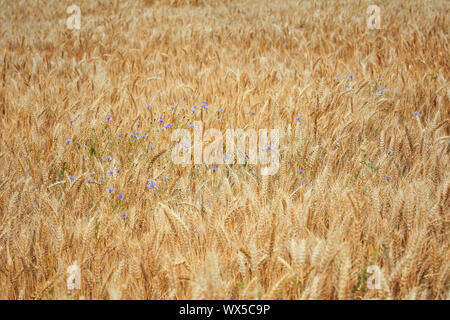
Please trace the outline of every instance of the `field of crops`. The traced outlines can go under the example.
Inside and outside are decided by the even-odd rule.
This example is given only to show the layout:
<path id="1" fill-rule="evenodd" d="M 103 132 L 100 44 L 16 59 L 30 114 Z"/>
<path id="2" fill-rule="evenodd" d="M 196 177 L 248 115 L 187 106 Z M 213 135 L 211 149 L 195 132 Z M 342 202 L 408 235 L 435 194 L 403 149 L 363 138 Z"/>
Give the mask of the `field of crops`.
<path id="1" fill-rule="evenodd" d="M 426 1 L 190 0 L 105 1 L 73 0 L 67 1 L 1 0 L 0 7 L 0 288 L 1 299 L 450 299 L 450 169 L 449 4 L 446 0 Z M 224 139 L 228 129 L 258 133 L 257 146 L 250 139 L 243 156 L 231 153 Z M 380 28 L 368 28 L 369 5 L 379 6 Z M 205 162 L 204 149 L 214 149 L 216 162 Z M 174 149 L 186 155 L 187 163 L 176 163 Z M 177 131 L 190 140 L 175 139 Z M 74 271 L 81 281 L 70 282 Z M 261 155 L 268 155 L 270 161 L 263 164 Z M 261 132 L 268 132 L 268 140 L 263 142 Z M 216 137 L 210 140 L 199 129 Z M 203 151 L 195 142 L 203 139 Z M 270 165 L 274 171 L 263 174 Z M 81 10 L 66 10 L 73 5 Z"/>

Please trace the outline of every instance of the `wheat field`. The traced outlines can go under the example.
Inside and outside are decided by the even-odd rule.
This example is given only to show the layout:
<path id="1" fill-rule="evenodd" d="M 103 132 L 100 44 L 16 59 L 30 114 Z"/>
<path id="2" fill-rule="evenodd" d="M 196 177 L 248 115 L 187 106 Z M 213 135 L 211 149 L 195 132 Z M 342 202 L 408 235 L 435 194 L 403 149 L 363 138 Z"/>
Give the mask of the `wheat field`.
<path id="1" fill-rule="evenodd" d="M 449 207 L 450 203 L 449 48 L 449 1 L 324 1 L 262 0 L 46 1 L 4 0 L 0 2 L 0 83 L 0 299 L 450 299 Z M 171 133 L 180 127 L 189 130 L 193 121 L 202 121 L 204 127 L 225 132 L 226 128 L 280 129 L 278 173 L 261 176 L 261 164 L 179 165 L 171 162 Z M 381 29 L 368 29 L 366 8 L 375 3 L 381 10 Z M 68 29 L 66 9 L 74 3 L 81 9 L 80 29 Z M 79 290 L 67 288 L 68 267 L 78 264 L 82 281 Z M 378 286 L 373 288 L 374 266 L 379 269 Z"/>

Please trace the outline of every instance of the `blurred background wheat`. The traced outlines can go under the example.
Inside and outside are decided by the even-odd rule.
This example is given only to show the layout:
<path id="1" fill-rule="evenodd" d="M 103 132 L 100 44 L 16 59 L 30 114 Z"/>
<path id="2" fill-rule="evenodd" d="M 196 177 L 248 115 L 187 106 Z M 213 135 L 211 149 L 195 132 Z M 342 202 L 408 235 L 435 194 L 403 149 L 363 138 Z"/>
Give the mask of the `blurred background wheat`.
<path id="1" fill-rule="evenodd" d="M 0 299 L 450 299 L 449 198 L 449 96 L 448 1 L 375 1 L 381 10 L 381 30 L 369 30 L 366 25 L 368 1 L 213 1 L 208 0 L 86 1 L 50 1 L 0 0 L 0 116 Z M 260 176 L 259 165 L 220 165 L 213 169 L 204 165 L 174 165 L 170 159 L 172 130 L 180 128 L 188 129 L 195 119 L 224 132 L 227 128 L 282 129 L 279 172 L 273 176 Z M 81 289 L 68 291 L 66 269 L 77 260 L 81 270 Z M 74 3 L 81 8 L 81 30 L 68 30 L 66 8 Z M 369 265 L 379 266 L 382 276 L 380 289 L 369 289 Z"/>

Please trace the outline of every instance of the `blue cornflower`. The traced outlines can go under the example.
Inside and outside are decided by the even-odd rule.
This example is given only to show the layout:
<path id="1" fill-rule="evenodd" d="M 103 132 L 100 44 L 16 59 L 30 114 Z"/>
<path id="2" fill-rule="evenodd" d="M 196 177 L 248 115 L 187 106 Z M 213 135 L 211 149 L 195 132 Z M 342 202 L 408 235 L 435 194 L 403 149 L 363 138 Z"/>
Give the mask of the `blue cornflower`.
<path id="1" fill-rule="evenodd" d="M 69 176 L 68 175 L 69 179 L 73 180 L 77 178 L 74 176 Z"/>
<path id="2" fill-rule="evenodd" d="M 271 146 L 266 146 L 268 147 L 262 149 L 265 151 L 267 151 L 271 149 Z"/>
<path id="3" fill-rule="evenodd" d="M 245 154 L 245 158 L 249 158 L 249 154 Z"/>
<path id="4" fill-rule="evenodd" d="M 206 105 L 203 105 L 204 109 L 207 110 L 210 108 Z"/>
<path id="5" fill-rule="evenodd" d="M 169 124 L 164 125 L 164 128 L 168 128 L 172 126 L 172 123 L 167 123 Z"/>
<path id="6" fill-rule="evenodd" d="M 300 169 L 297 171 L 300 173 L 304 173 L 304 171 Z"/>
<path id="7" fill-rule="evenodd" d="M 305 184 L 306 182 L 306 180 L 302 180 L 301 179 L 300 184 Z"/>
<path id="8" fill-rule="evenodd" d="M 191 110 L 192 113 L 195 113 L 197 111 L 195 110 Z"/>
<path id="9" fill-rule="evenodd" d="M 414 115 L 418 116 L 416 115 L 419 115 L 419 112 L 415 111 L 414 114 Z"/>
<path id="10" fill-rule="evenodd" d="M 212 167 L 214 168 L 210 168 L 214 171 L 217 171 L 218 169 L 218 167 L 216 166 Z"/>
<path id="11" fill-rule="evenodd" d="M 91 180 L 91 178 L 88 178 L 86 181 L 86 183 L 89 183 Z"/>
<path id="12" fill-rule="evenodd" d="M 127 217 L 128 215 L 128 213 L 124 213 L 119 216 L 121 217 Z"/>
<path id="13" fill-rule="evenodd" d="M 213 204 L 210 202 L 206 203 L 210 206 Z"/>
<path id="14" fill-rule="evenodd" d="M 157 185 L 155 180 L 154 179 L 150 179 L 147 181 L 149 181 L 147 185 L 147 189 L 153 189 Z"/>
<path id="15" fill-rule="evenodd" d="M 223 112 L 224 109 L 222 107 L 220 110 L 219 108 L 219 112 Z"/>
<path id="16" fill-rule="evenodd" d="M 189 144 L 185 143 L 184 145 L 183 143 L 183 147 L 187 150 L 191 149 L 190 148 Z"/>
<path id="17" fill-rule="evenodd" d="M 123 133 L 117 133 L 117 135 L 119 138 L 122 134 Z"/>
<path id="18" fill-rule="evenodd" d="M 136 126 L 140 127 L 142 125 L 139 123 L 137 123 Z"/>
<path id="19" fill-rule="evenodd" d="M 116 172 L 119 173 L 121 172 L 121 169 L 116 169 Z"/>
<path id="20" fill-rule="evenodd" d="M 124 194 L 120 193 L 118 196 L 118 198 L 122 200 L 124 198 Z"/>
<path id="21" fill-rule="evenodd" d="M 194 109 L 197 108 L 197 105 L 194 105 L 193 107 Z"/>
<path id="22" fill-rule="evenodd" d="M 388 181 L 392 176 L 390 175 L 385 175 L 385 177 Z"/>
<path id="23" fill-rule="evenodd" d="M 107 191 L 106 192 L 110 193 L 114 191 L 116 189 L 114 188 L 109 188 L 105 190 Z"/>
<path id="24" fill-rule="evenodd" d="M 184 105 L 184 102 L 181 102 L 180 105 Z"/>
<path id="25" fill-rule="evenodd" d="M 140 138 L 142 139 L 147 137 L 149 135 L 145 134 L 143 135 L 141 135 Z"/>
<path id="26" fill-rule="evenodd" d="M 205 101 L 207 100 L 203 100 L 199 102 L 202 103 L 202 104 L 207 102 Z"/>
<path id="27" fill-rule="evenodd" d="M 294 119 L 298 121 L 302 119 L 302 117 L 297 117 L 298 118 Z"/>
<path id="28" fill-rule="evenodd" d="M 174 106 L 170 106 L 171 109 L 174 110 L 177 108 Z"/>
<path id="29" fill-rule="evenodd" d="M 106 158 L 107 161 L 111 161 L 113 159 L 109 156 L 107 157 Z"/>
<path id="30" fill-rule="evenodd" d="M 189 124 L 189 128 L 192 128 L 190 129 L 194 128 L 194 126 L 192 123 L 190 126 Z"/>
<path id="31" fill-rule="evenodd" d="M 354 76 L 354 74 L 350 74 L 349 76 L 348 74 L 348 78 L 353 78 Z"/>
<path id="32" fill-rule="evenodd" d="M 69 123 L 73 123 L 75 121 L 73 120 L 69 120 Z"/>
<path id="33" fill-rule="evenodd" d="M 111 175 L 115 172 L 113 170 L 109 170 L 108 173 L 110 175 Z"/>
<path id="34" fill-rule="evenodd" d="M 163 122 L 164 120 L 164 118 L 162 118 L 158 119 L 159 122 Z"/>
<path id="35" fill-rule="evenodd" d="M 71 143 L 72 142 L 72 138 L 71 140 L 70 138 L 65 141 L 67 143 Z"/>
<path id="36" fill-rule="evenodd" d="M 108 116 L 107 115 L 106 120 L 110 120 L 111 118 L 112 117 Z"/>
<path id="37" fill-rule="evenodd" d="M 153 148 L 154 150 L 154 146 L 149 146 L 148 149 L 152 150 Z"/>
<path id="38" fill-rule="evenodd" d="M 231 158 L 232 156 L 228 154 L 224 154 L 224 157 L 227 158 Z"/>
<path id="39" fill-rule="evenodd" d="M 383 85 L 381 88 L 383 91 L 386 90 L 386 89 Z"/>

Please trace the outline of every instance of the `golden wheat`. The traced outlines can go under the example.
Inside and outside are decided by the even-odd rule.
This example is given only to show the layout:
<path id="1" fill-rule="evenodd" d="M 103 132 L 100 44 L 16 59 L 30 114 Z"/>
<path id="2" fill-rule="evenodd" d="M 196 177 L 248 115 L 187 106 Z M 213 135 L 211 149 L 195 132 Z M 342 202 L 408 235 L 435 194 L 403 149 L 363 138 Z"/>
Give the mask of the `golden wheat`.
<path id="1" fill-rule="evenodd" d="M 448 1 L 376 1 L 382 13 L 381 29 L 369 30 L 366 25 L 368 1 L 216 0 L 76 1 L 81 10 L 81 30 L 68 30 L 66 9 L 73 1 L 0 1 L 0 51 L 0 299 L 450 299 L 450 169 Z M 242 164 L 219 165 L 217 170 L 201 165 L 175 165 L 171 160 L 171 132 L 176 128 L 187 129 L 197 119 L 207 128 L 280 129 L 280 170 L 272 176 L 261 176 L 261 165 Z M 80 267 L 81 289 L 68 291 L 66 268 L 76 262 Z M 367 267 L 375 264 L 382 273 L 381 289 L 369 289 Z M 199 106 L 206 99 L 209 109 Z"/>

